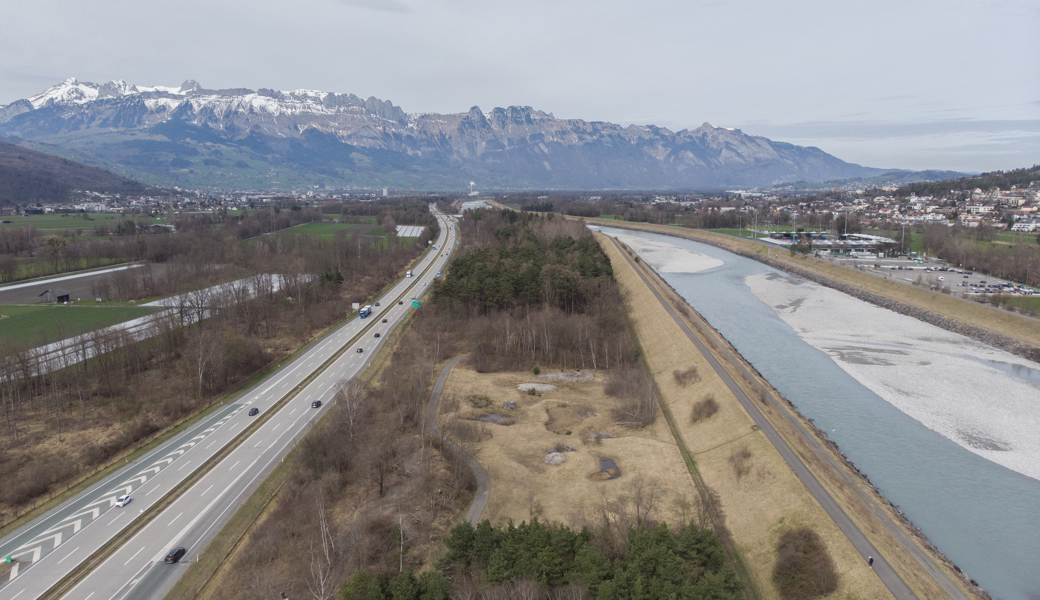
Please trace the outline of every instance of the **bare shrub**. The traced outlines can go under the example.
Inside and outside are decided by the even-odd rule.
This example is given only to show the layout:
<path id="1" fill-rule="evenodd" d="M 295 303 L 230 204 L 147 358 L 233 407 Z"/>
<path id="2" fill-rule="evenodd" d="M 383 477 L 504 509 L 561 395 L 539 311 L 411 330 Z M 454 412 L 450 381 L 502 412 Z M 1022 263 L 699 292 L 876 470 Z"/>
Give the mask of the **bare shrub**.
<path id="1" fill-rule="evenodd" d="M 491 402 L 490 398 L 486 396 L 482 395 L 468 395 L 466 399 L 473 407 L 478 409 L 483 408 L 490 406 Z"/>
<path id="2" fill-rule="evenodd" d="M 838 575 L 834 563 L 820 537 L 816 532 L 808 527 L 783 533 L 778 543 L 778 557 L 773 572 L 773 580 L 783 600 L 808 600 L 825 596 L 838 590 Z"/>
<path id="3" fill-rule="evenodd" d="M 549 595 L 550 600 L 586 600 L 589 596 L 587 587 L 582 582 L 571 582 L 565 586 L 559 586 L 550 590 Z"/>
<path id="4" fill-rule="evenodd" d="M 493 434 L 486 423 L 474 421 L 453 418 L 445 427 L 445 431 L 448 436 L 459 443 L 475 443 L 484 441 L 491 438 Z"/>
<path id="5" fill-rule="evenodd" d="M 692 383 L 700 381 L 699 371 L 695 365 L 692 365 L 684 371 L 676 370 L 672 373 L 676 383 L 682 387 L 685 387 Z"/>
<path id="6" fill-rule="evenodd" d="M 748 447 L 745 445 L 732 452 L 728 460 L 733 467 L 738 480 L 750 472 L 751 464 L 752 454 Z"/>
<path id="7" fill-rule="evenodd" d="M 692 422 L 695 423 L 708 419 L 718 412 L 719 406 L 713 395 L 709 394 L 702 400 L 694 405 L 692 410 L 691 417 Z"/>
<path id="8" fill-rule="evenodd" d="M 605 393 L 620 399 L 621 403 L 613 412 L 614 419 L 621 425 L 632 428 L 641 428 L 653 423 L 656 417 L 656 399 L 652 384 L 644 370 L 637 366 L 613 369 L 604 388 Z"/>

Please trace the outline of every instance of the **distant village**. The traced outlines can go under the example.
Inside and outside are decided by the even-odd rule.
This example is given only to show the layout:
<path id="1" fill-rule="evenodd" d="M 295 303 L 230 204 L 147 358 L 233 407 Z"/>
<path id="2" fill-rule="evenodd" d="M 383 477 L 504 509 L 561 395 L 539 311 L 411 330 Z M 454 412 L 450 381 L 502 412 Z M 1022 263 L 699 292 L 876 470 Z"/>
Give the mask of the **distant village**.
<path id="1" fill-rule="evenodd" d="M 869 226 L 916 225 L 940 224 L 968 228 L 989 228 L 1029 233 L 1040 232 L 1040 182 L 1032 182 L 1029 186 L 951 191 L 943 196 L 920 196 L 898 197 L 894 187 L 843 191 L 837 199 L 782 194 L 760 191 L 731 190 L 718 194 L 670 194 L 578 195 L 579 199 L 595 202 L 608 197 L 653 205 L 670 204 L 725 212 L 739 210 L 750 212 L 764 207 L 777 217 L 778 224 L 826 228 L 830 226 L 823 215 L 830 213 L 831 219 L 845 213 Z M 0 215 L 25 215 L 59 213 L 172 214 L 200 214 L 292 204 L 301 207 L 318 206 L 331 201 L 371 201 L 391 195 L 385 188 L 380 192 L 333 193 L 309 191 L 304 193 L 209 193 L 198 191 L 189 192 L 174 188 L 153 196 L 126 196 L 76 191 L 74 201 L 66 204 L 28 204 L 0 208 Z M 537 196 L 545 200 L 551 196 Z"/>
<path id="2" fill-rule="evenodd" d="M 216 194 L 201 192 L 187 192 L 174 188 L 161 195 L 133 196 L 82 191 L 74 192 L 76 200 L 65 204 L 44 204 L 40 203 L 0 207 L 0 215 L 34 215 L 72 213 L 121 214 L 127 215 L 144 214 L 150 215 L 171 214 L 209 214 L 223 211 L 253 209 L 290 204 L 302 207 L 320 206 L 329 201 L 371 201 L 383 196 L 373 193 L 318 194 L 310 192 L 304 194 L 288 193 L 248 193 Z"/>
<path id="3" fill-rule="evenodd" d="M 894 192 L 896 188 L 884 188 L 869 190 L 856 190 L 843 194 L 839 200 L 792 201 L 791 197 L 775 196 L 763 193 L 736 191 L 730 192 L 757 203 L 777 204 L 776 211 L 790 215 L 792 221 L 798 221 L 796 215 L 824 212 L 854 216 L 871 225 L 917 225 L 938 224 L 968 228 L 990 227 L 994 229 L 1021 232 L 1040 232 L 1040 182 L 1033 182 L 1027 187 L 1012 186 L 1009 190 L 976 188 L 972 190 L 954 191 L 942 196 L 911 196 L 902 198 L 891 195 L 874 195 L 878 192 Z M 659 202 L 669 200 L 660 196 L 654 199 Z"/>

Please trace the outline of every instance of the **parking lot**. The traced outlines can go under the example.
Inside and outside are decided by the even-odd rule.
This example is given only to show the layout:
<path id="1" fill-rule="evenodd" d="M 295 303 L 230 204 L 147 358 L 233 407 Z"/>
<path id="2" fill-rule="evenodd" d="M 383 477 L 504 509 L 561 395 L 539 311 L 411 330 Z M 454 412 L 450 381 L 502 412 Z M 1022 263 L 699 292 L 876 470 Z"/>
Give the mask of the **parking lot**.
<path id="1" fill-rule="evenodd" d="M 968 270 L 952 267 L 937 259 L 909 259 L 905 258 L 889 259 L 843 258 L 838 257 L 831 259 L 839 264 L 860 269 L 870 273 L 904 283 L 926 286 L 937 291 L 947 290 L 953 294 L 969 297 L 1002 293 L 1003 294 L 1026 296 L 1040 295 L 1040 291 L 996 277 L 976 273 Z"/>

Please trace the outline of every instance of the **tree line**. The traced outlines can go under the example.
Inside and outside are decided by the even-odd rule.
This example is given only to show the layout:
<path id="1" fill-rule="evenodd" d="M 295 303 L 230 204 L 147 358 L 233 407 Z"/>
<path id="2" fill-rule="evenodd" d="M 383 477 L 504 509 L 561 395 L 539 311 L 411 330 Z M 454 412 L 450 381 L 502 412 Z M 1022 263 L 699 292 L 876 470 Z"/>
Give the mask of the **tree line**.
<path id="1" fill-rule="evenodd" d="M 392 576 L 384 572 L 373 578 L 367 571 L 360 571 L 343 586 L 340 596 L 343 600 L 446 600 L 450 598 L 549 598 L 623 600 L 649 598 L 672 598 L 726 600 L 740 598 L 742 587 L 726 560 L 722 547 L 713 533 L 692 523 L 673 531 L 663 524 L 650 528 L 630 529 L 623 549 L 619 553 L 601 539 L 608 534 L 584 528 L 575 532 L 565 525 L 541 523 L 536 519 L 516 525 L 511 522 L 495 527 L 485 520 L 475 527 L 467 523 L 458 524 L 444 542 L 447 552 L 434 571 L 427 572 L 418 577 L 409 569 Z"/>

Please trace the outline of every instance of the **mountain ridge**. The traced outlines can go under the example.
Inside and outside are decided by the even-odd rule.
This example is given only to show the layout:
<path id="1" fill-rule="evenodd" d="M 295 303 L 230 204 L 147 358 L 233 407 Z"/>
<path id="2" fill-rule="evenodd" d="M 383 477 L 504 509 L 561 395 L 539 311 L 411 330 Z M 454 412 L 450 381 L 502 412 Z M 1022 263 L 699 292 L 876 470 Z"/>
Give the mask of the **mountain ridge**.
<path id="1" fill-rule="evenodd" d="M 0 134 L 71 150 L 100 165 L 128 170 L 157 183 L 218 188 L 253 184 L 271 188 L 296 186 L 437 188 L 462 187 L 472 179 L 489 188 L 625 189 L 706 189 L 740 185 L 765 186 L 798 181 L 820 181 L 877 175 L 889 171 L 847 163 L 815 147 L 802 147 L 704 123 L 700 127 L 673 132 L 664 127 L 566 119 L 526 106 L 497 107 L 486 113 L 476 106 L 462 113 L 408 113 L 386 100 L 311 90 L 282 91 L 241 89 L 211 90 L 190 79 L 177 87 L 137 86 L 117 79 L 100 85 L 71 78 L 43 92 L 0 108 Z"/>

